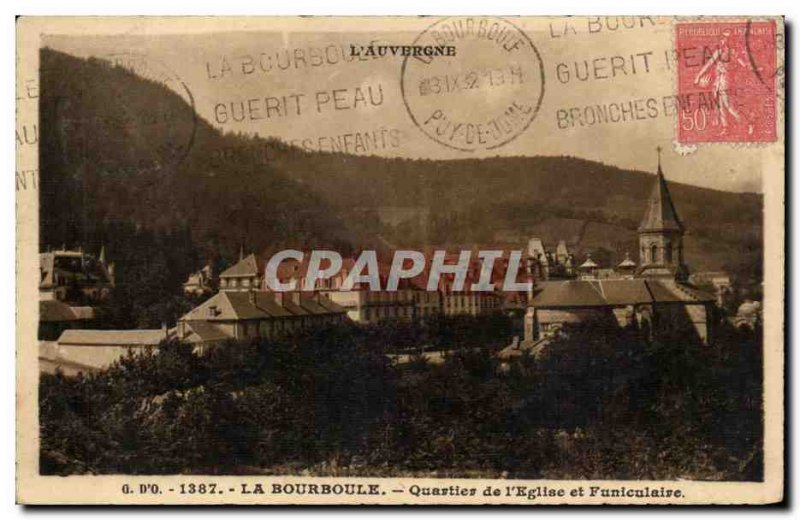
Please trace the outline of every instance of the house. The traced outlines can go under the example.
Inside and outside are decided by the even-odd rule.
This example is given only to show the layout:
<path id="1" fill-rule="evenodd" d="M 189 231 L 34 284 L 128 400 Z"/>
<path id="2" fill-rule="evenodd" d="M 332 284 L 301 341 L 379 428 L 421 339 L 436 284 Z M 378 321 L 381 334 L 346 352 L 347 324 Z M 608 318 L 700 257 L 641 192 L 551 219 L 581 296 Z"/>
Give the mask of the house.
<path id="1" fill-rule="evenodd" d="M 206 265 L 200 270 L 194 273 L 190 274 L 186 282 L 183 283 L 183 288 L 184 294 L 191 296 L 199 296 L 212 293 L 214 290 L 215 283 L 213 269 L 210 265 Z"/>
<path id="2" fill-rule="evenodd" d="M 221 291 L 179 319 L 175 331 L 175 337 L 180 340 L 201 347 L 219 344 L 231 339 L 274 338 L 301 331 L 344 322 L 346 313 L 344 309 L 320 293 L 282 292 L 274 292 L 252 289 L 248 291 Z"/>
<path id="3" fill-rule="evenodd" d="M 68 250 L 63 247 L 59 250 L 40 253 L 39 314 L 38 338 L 44 340 L 56 340 L 65 329 L 90 327 L 94 321 L 96 313 L 94 306 L 107 298 L 114 285 L 114 264 L 106 261 L 105 248 L 102 246 L 98 258 L 83 252 L 82 248 L 75 250 Z"/>
<path id="4" fill-rule="evenodd" d="M 98 258 L 83 252 L 82 248 L 78 250 L 68 250 L 64 249 L 40 253 L 40 279 L 39 288 L 41 300 L 54 300 L 85 304 L 99 301 L 107 297 L 114 284 L 114 262 L 106 262 L 105 249 L 102 246 Z"/>
<path id="5" fill-rule="evenodd" d="M 241 291 L 246 292 L 252 290 L 258 290 L 262 288 L 264 275 L 265 264 L 262 257 L 251 253 L 245 257 L 240 251 L 240 258 L 238 262 L 220 274 L 219 287 L 220 291 Z"/>
<path id="6" fill-rule="evenodd" d="M 538 283 L 531 298 L 525 318 L 525 337 L 522 343 L 529 346 L 555 335 L 569 325 L 598 321 L 622 327 L 637 326 L 649 339 L 665 332 L 679 330 L 692 333 L 704 343 L 712 342 L 715 319 L 715 297 L 688 283 L 688 269 L 683 258 L 683 235 L 685 231 L 673 204 L 661 166 L 660 157 L 654 186 L 647 201 L 643 218 L 639 227 L 640 263 L 638 267 L 629 255 L 614 269 L 602 268 L 588 256 L 578 268 L 578 280 L 545 280 Z"/>

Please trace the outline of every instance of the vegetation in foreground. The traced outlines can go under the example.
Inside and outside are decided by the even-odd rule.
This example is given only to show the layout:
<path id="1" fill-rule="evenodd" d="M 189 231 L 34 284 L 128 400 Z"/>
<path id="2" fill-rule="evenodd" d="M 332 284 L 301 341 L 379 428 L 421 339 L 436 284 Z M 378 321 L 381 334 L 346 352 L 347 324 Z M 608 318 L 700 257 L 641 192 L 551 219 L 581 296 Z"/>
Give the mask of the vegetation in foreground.
<path id="1" fill-rule="evenodd" d="M 702 346 L 678 336 L 647 344 L 636 331 L 604 329 L 596 326 L 575 329 L 552 343 L 540 358 L 521 357 L 504 365 L 489 349 L 466 349 L 435 366 L 420 358 L 404 365 L 393 365 L 369 332 L 349 325 L 277 342 L 232 343 L 199 357 L 182 344 L 165 344 L 159 353 L 126 358 L 105 372 L 80 378 L 43 374 L 40 385 L 41 469 L 42 474 L 218 474 L 405 475 L 530 478 L 762 480 L 762 365 L 760 332 L 724 329 L 714 347 Z"/>

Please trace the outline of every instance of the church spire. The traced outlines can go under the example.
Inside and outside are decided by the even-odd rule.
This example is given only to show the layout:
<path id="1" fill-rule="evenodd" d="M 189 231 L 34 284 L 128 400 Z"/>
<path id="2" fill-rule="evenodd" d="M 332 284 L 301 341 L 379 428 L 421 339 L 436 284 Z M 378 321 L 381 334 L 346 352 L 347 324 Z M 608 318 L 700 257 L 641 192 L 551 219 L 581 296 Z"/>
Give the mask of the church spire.
<path id="1" fill-rule="evenodd" d="M 667 183 L 664 176 L 661 165 L 661 146 L 656 148 L 658 155 L 658 162 L 657 167 L 656 182 L 648 200 L 644 216 L 639 227 L 639 232 L 648 231 L 674 231 L 682 233 L 684 229 L 672 202 Z"/>
<path id="2" fill-rule="evenodd" d="M 646 277 L 673 277 L 679 280 L 684 280 L 688 275 L 688 269 L 683 262 L 683 253 L 682 240 L 684 232 L 684 228 L 676 212 L 662 168 L 661 161 L 661 146 L 656 148 L 658 155 L 657 169 L 655 182 L 647 203 L 642 221 L 638 229 L 640 249 L 639 261 L 641 268 L 638 275 Z"/>

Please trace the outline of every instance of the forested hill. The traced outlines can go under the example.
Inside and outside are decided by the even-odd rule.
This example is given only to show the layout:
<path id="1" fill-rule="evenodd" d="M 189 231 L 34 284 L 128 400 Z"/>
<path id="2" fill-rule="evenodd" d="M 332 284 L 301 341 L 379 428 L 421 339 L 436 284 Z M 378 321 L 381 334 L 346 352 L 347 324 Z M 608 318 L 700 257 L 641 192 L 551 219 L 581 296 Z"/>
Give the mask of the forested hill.
<path id="1" fill-rule="evenodd" d="M 425 245 L 520 245 L 532 234 L 549 241 L 564 238 L 579 252 L 602 250 L 614 262 L 627 250 L 635 254 L 635 231 L 654 179 L 653 175 L 570 157 L 519 157 L 440 161 L 379 158 L 303 151 L 274 140 L 222 133 L 194 114 L 186 99 L 163 85 L 97 59 L 85 60 L 44 48 L 42 54 L 40 147 L 42 247 L 81 243 L 90 249 L 103 242 L 124 248 L 111 229 L 120 222 L 152 231 L 190 234 L 195 264 L 217 253 L 230 260 L 242 246 L 253 251 L 290 245 L 335 247 L 346 252 L 351 247 L 421 247 Z M 695 268 L 758 272 L 760 264 L 762 196 L 730 193 L 672 183 L 673 200 L 689 232 L 686 243 L 688 260 Z"/>

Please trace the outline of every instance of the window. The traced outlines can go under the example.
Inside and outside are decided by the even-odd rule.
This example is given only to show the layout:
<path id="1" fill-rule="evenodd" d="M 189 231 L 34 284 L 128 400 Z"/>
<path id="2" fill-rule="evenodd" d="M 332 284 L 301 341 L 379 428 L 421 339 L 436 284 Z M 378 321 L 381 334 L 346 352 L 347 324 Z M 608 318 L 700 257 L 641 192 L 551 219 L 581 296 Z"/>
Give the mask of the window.
<path id="1" fill-rule="evenodd" d="M 658 263 L 657 257 L 658 255 L 658 248 L 655 244 L 651 246 L 651 263 Z"/>
<path id="2" fill-rule="evenodd" d="M 672 263 L 672 261 L 673 253 L 671 244 L 667 241 L 665 248 L 665 254 L 666 258 L 665 262 L 668 263 Z"/>

